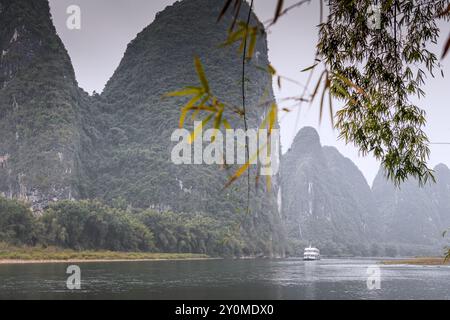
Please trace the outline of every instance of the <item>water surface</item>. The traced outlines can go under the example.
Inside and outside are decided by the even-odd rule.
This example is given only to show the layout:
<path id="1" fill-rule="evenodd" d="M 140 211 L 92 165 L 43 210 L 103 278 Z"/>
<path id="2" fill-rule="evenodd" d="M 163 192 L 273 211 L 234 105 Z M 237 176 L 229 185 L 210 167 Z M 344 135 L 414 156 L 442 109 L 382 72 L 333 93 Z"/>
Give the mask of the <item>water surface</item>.
<path id="1" fill-rule="evenodd" d="M 197 299 L 450 299 L 450 266 L 412 266 L 408 265 L 388 266 L 380 266 L 381 280 L 379 290 L 369 290 L 367 286 L 367 268 L 377 264 L 378 260 L 344 259 L 326 259 L 314 262 L 306 262 L 296 259 L 282 260 L 230 260 L 174 261 L 89 263 L 78 264 L 81 269 L 81 290 L 68 290 L 66 284 L 67 277 L 66 270 L 69 264 L 48 264 L 0 265 L 0 299 L 180 299 L 184 300 Z"/>

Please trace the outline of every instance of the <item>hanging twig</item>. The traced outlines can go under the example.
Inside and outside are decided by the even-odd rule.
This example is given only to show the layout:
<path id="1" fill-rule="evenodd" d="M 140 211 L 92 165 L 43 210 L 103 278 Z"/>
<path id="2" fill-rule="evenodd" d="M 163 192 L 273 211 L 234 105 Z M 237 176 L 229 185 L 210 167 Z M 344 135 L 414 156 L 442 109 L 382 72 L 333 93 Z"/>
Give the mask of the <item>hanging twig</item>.
<path id="1" fill-rule="evenodd" d="M 242 98 L 243 112 L 244 126 L 246 133 L 248 129 L 246 107 L 246 92 L 245 83 L 246 63 L 247 41 L 248 35 L 246 34 L 244 38 L 244 48 L 242 58 Z M 250 211 L 250 170 L 247 170 L 247 204 L 246 209 L 248 215 Z M 248 15 L 246 23 L 246 27 L 247 33 L 249 28 L 254 1 L 252 0 L 250 6 Z M 249 139 L 247 134 L 246 136 L 245 142 L 246 156 L 248 161 L 250 161 L 249 148 Z"/>

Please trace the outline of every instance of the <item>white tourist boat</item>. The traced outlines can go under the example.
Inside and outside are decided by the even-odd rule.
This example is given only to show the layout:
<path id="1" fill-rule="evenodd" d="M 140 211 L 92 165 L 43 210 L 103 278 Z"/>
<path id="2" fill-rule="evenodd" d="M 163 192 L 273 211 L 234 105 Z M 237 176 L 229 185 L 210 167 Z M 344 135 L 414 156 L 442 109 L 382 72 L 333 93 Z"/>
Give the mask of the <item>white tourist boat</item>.
<path id="1" fill-rule="evenodd" d="M 319 249 L 309 246 L 310 247 L 306 248 L 305 247 L 303 260 L 307 261 L 311 261 L 320 260 L 320 253 Z"/>

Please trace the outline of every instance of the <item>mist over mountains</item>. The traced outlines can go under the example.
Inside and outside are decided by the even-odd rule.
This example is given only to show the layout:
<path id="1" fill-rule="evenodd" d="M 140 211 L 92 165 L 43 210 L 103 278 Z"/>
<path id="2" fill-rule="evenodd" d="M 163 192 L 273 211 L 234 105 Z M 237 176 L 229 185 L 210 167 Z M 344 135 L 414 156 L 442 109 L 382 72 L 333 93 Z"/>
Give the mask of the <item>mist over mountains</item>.
<path id="1" fill-rule="evenodd" d="M 449 227 L 450 209 L 450 170 L 444 165 L 439 165 L 435 168 L 436 184 L 430 184 L 421 188 L 416 180 L 408 180 L 398 188 L 387 180 L 381 169 L 371 189 L 363 175 L 352 161 L 346 158 L 334 147 L 322 147 L 318 134 L 314 128 L 306 127 L 299 132 L 290 149 L 282 158 L 282 211 L 290 242 L 290 250 L 297 254 L 309 243 L 322 248 L 324 253 L 340 255 L 344 254 L 369 255 L 393 255 L 440 254 L 445 243 L 441 233 Z"/>
<path id="2" fill-rule="evenodd" d="M 164 94 L 198 82 L 193 63 L 193 56 L 199 56 L 215 94 L 231 105 L 241 105 L 241 61 L 237 46 L 219 47 L 226 37 L 232 17 L 227 14 L 219 24 L 217 18 L 224 2 L 219 0 L 186 0 L 177 2 L 165 10 L 129 44 L 123 59 L 101 95 L 90 96 L 78 87 L 70 59 L 52 23 L 47 0 L 0 0 L 0 186 L 0 195 L 29 201 L 36 213 L 61 200 L 99 199 L 107 203 L 124 202 L 125 207 L 171 211 L 181 214 L 198 214 L 213 220 L 213 225 L 225 228 L 228 233 L 224 238 L 231 254 L 246 255 L 284 256 L 286 247 L 289 254 L 300 254 L 305 246 L 311 243 L 321 248 L 324 254 L 353 255 L 413 254 L 441 250 L 443 243 L 441 234 L 450 224 L 450 170 L 442 164 L 436 168 L 437 184 L 420 189 L 415 181 L 409 181 L 400 189 L 395 189 L 380 172 L 371 189 L 357 167 L 334 148 L 322 147 L 317 132 L 311 128 L 302 129 L 289 150 L 282 158 L 280 176 L 273 177 L 270 190 L 262 183 L 252 185 L 250 196 L 251 214 L 246 213 L 247 180 L 241 179 L 225 192 L 223 187 L 239 166 L 232 165 L 226 170 L 220 166 L 178 166 L 169 161 L 172 147 L 171 134 L 178 126 L 181 106 L 187 101 L 180 99 L 163 99 Z M 261 36 L 256 45 L 257 58 L 248 63 L 246 77 L 249 128 L 258 128 L 267 110 L 259 106 L 260 98 L 269 87 L 267 100 L 274 102 L 270 76 L 258 67 L 269 65 L 266 38 Z M 224 115 L 234 128 L 244 128 L 243 120 L 229 112 Z M 246 4 L 241 11 L 242 19 L 246 18 L 249 8 Z M 252 182 L 257 174 L 252 170 Z M 259 23 L 253 15 L 252 23 Z"/>

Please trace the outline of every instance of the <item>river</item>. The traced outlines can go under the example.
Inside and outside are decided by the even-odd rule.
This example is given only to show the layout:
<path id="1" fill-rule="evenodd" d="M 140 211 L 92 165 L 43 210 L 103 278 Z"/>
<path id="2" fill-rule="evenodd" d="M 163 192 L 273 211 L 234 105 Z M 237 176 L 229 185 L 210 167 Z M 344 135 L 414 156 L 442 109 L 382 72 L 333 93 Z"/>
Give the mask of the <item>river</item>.
<path id="1" fill-rule="evenodd" d="M 374 259 L 325 259 L 314 262 L 307 262 L 297 259 L 284 259 L 280 260 L 220 260 L 186 261 L 123 262 L 79 263 L 81 274 L 81 289 L 69 290 L 66 283 L 69 276 L 66 272 L 69 263 L 45 264 L 0 265 L 0 299 L 179 299 L 183 300 L 198 299 L 450 299 L 450 266 L 419 266 L 403 265 L 377 266 L 378 261 Z"/>

